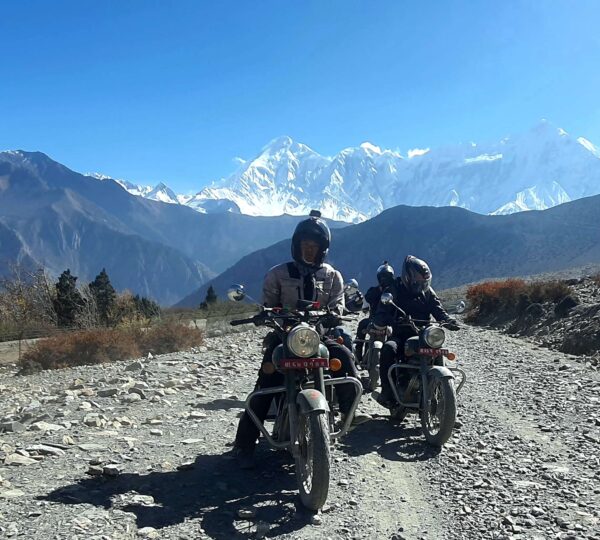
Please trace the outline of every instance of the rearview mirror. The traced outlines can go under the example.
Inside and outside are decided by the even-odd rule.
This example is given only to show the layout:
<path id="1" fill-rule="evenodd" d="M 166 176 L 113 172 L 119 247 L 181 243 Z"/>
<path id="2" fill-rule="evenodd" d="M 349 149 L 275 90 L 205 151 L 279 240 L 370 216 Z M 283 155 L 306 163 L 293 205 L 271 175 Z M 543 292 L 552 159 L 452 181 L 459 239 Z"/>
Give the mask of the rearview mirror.
<path id="1" fill-rule="evenodd" d="M 386 292 L 382 294 L 380 298 L 380 302 L 385 305 L 388 304 L 393 301 L 393 296 L 391 293 L 387 292 Z"/>
<path id="2" fill-rule="evenodd" d="M 359 290 L 359 286 L 357 280 L 353 278 L 346 282 L 346 283 L 344 287 L 345 292 L 349 294 L 350 295 L 355 293 Z"/>
<path id="3" fill-rule="evenodd" d="M 237 284 L 233 284 L 235 285 L 231 285 L 227 292 L 227 295 L 230 301 L 239 302 L 245 299 L 246 295 L 243 285 Z"/>

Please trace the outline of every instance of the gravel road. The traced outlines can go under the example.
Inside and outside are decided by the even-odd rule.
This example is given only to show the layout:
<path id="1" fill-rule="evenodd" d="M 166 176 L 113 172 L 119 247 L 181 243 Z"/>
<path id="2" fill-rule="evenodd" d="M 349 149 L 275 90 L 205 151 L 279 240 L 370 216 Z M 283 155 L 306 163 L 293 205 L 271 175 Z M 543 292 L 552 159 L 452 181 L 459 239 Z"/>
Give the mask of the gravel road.
<path id="1" fill-rule="evenodd" d="M 300 508 L 291 459 L 260 444 L 257 454 L 258 468 L 253 471 L 240 471 L 227 453 L 245 397 L 254 384 L 263 331 L 254 330 L 210 338 L 197 350 L 144 360 L 17 376 L 15 367 L 0 367 L 0 509 L 0 538 L 110 540 L 141 538 L 180 539 L 294 538 L 301 539 L 600 539 L 600 373 L 580 358 L 536 347 L 523 340 L 480 328 L 466 327 L 450 336 L 450 343 L 469 379 L 459 399 L 459 421 L 455 434 L 441 452 L 427 446 L 414 416 L 399 426 L 389 422 L 383 409 L 366 396 L 361 409 L 373 414 L 373 421 L 357 428 L 333 450 L 333 472 L 328 505 L 316 516 Z"/>

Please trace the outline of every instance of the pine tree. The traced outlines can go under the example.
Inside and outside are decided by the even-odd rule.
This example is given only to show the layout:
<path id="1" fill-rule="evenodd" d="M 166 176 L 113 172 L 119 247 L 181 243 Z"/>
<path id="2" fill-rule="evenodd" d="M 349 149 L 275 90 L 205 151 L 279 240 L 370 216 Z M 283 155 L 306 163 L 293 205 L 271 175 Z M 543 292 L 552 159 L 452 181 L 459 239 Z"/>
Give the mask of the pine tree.
<path id="1" fill-rule="evenodd" d="M 66 269 L 60 276 L 56 285 L 56 297 L 54 300 L 54 307 L 57 317 L 58 325 L 62 327 L 70 327 L 75 325 L 78 313 L 84 305 L 84 301 L 76 286 L 77 277 L 71 275 L 70 270 Z"/>
<path id="2" fill-rule="evenodd" d="M 205 299 L 205 303 L 208 305 L 216 303 L 218 298 L 216 294 L 212 285 L 208 288 Z"/>
<path id="3" fill-rule="evenodd" d="M 161 316 L 161 309 L 158 303 L 148 298 L 137 295 L 133 299 L 137 311 L 147 319 L 150 319 Z"/>
<path id="4" fill-rule="evenodd" d="M 99 275 L 97 275 L 94 281 L 88 284 L 96 302 L 100 321 L 103 325 L 108 326 L 110 322 L 110 314 L 115 304 L 116 297 L 116 293 L 104 268 L 103 268 Z"/>

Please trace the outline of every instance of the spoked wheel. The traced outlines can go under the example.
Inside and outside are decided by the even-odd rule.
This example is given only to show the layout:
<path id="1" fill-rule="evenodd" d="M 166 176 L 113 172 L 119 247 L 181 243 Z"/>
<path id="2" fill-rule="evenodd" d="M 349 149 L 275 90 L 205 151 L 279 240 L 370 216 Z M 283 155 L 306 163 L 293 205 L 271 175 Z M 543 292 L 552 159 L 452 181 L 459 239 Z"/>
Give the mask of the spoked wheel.
<path id="1" fill-rule="evenodd" d="M 421 422 L 425 437 L 427 442 L 435 446 L 442 446 L 450 438 L 456 419 L 456 395 L 452 379 L 435 377 L 429 380 L 429 399 L 421 413 Z"/>
<path id="2" fill-rule="evenodd" d="M 370 387 L 372 391 L 378 387 L 380 374 L 379 369 L 380 355 L 381 351 L 378 349 L 373 349 L 369 355 L 368 362 L 368 367 Z"/>
<path id="3" fill-rule="evenodd" d="M 361 369 L 365 369 L 368 367 L 369 363 L 370 349 L 367 344 L 362 345 L 366 350 L 363 351 L 363 355 L 361 360 L 358 364 L 358 368 Z M 366 347 L 364 346 L 367 345 Z"/>
<path id="4" fill-rule="evenodd" d="M 328 493 L 330 472 L 330 433 L 326 413 L 314 413 L 307 415 L 301 415 L 299 419 L 298 428 L 299 455 L 295 461 L 296 476 L 298 481 L 301 500 L 305 507 L 311 510 L 316 511 L 323 507 L 326 501 Z"/>

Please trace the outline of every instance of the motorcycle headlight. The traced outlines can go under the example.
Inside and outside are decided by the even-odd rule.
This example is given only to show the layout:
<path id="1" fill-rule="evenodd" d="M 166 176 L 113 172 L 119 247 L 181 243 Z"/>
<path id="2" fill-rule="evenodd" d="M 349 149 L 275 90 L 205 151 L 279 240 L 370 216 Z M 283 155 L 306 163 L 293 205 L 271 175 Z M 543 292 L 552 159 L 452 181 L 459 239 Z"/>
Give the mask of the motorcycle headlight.
<path id="1" fill-rule="evenodd" d="M 445 340 L 445 331 L 440 327 L 434 326 L 430 326 L 424 330 L 423 335 L 423 339 L 428 346 L 432 348 L 440 348 L 444 344 Z"/>
<path id="2" fill-rule="evenodd" d="M 287 338 L 287 345 L 290 351 L 298 357 L 307 358 L 315 356 L 319 353 L 320 338 L 319 334 L 313 329 L 307 326 L 297 326 L 296 328 L 292 329 Z"/>

